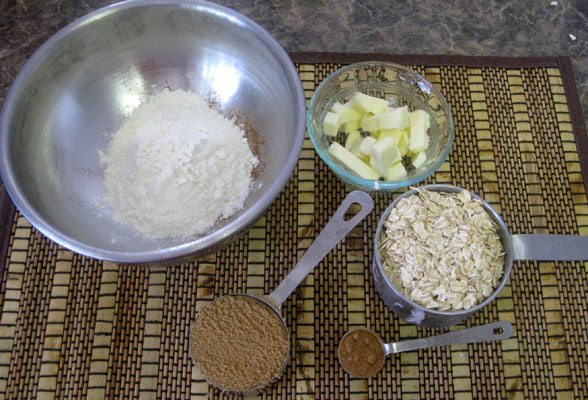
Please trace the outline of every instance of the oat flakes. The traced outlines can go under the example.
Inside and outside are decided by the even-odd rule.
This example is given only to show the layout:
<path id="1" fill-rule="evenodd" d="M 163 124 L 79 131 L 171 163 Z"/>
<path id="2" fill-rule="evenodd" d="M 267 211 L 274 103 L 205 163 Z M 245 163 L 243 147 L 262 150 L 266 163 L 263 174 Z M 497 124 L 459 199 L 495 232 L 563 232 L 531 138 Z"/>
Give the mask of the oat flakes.
<path id="1" fill-rule="evenodd" d="M 493 292 L 502 277 L 504 266 L 504 252 L 498 233 L 498 228 L 478 200 L 472 199 L 468 191 L 464 190 L 458 194 L 433 192 L 425 189 L 416 189 L 419 194 L 403 198 L 391 212 L 385 224 L 385 231 L 380 246 L 380 252 L 384 270 L 395 286 L 401 290 L 408 298 L 428 308 L 449 311 L 468 309 L 481 302 Z"/>

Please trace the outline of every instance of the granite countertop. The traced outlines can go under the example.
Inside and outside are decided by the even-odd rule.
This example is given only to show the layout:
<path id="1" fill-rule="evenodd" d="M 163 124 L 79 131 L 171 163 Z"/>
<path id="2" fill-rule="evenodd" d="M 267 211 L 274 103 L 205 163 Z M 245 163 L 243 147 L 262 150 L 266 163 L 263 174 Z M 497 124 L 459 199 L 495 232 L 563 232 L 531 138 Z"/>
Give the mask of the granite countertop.
<path id="1" fill-rule="evenodd" d="M 218 0 L 220 4 L 230 7 L 246 15 L 264 27 L 289 51 L 412 54 L 450 54 L 496 56 L 567 56 L 571 58 L 577 87 L 585 117 L 588 121 L 588 2 L 584 0 L 542 0 L 532 1 L 458 0 L 450 2 L 431 0 L 413 1 L 381 1 L 336 0 L 332 1 L 234 0 Z M 8 87 L 27 58 L 49 37 L 64 25 L 93 10 L 115 2 L 110 0 L 3 0 L 0 4 L 0 102 L 4 99 Z"/>

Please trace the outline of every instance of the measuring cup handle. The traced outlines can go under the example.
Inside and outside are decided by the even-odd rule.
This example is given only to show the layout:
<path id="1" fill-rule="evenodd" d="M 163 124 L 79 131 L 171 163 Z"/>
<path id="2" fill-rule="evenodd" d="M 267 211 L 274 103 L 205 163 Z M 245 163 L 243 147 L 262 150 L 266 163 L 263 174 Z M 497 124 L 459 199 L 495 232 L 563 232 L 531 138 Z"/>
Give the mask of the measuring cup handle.
<path id="1" fill-rule="evenodd" d="M 361 191 L 353 191 L 346 197 L 333 216 L 322 231 L 296 265 L 273 292 L 269 296 L 270 299 L 279 309 L 285 300 L 295 289 L 321 260 L 329 253 L 331 249 L 357 225 L 373 208 L 374 203 L 369 194 Z M 350 219 L 345 221 L 344 216 L 353 203 L 361 205 L 361 210 Z"/>
<path id="2" fill-rule="evenodd" d="M 513 247 L 514 259 L 523 260 L 554 261 L 583 261 L 588 260 L 588 236 L 548 234 L 516 234 L 511 236 Z"/>
<path id="3" fill-rule="evenodd" d="M 492 323 L 431 337 L 394 343 L 385 344 L 386 354 L 396 353 L 425 348 L 435 347 L 459 344 L 466 344 L 483 342 L 497 340 L 502 340 L 510 338 L 513 333 L 512 325 L 507 321 L 500 321 Z"/>

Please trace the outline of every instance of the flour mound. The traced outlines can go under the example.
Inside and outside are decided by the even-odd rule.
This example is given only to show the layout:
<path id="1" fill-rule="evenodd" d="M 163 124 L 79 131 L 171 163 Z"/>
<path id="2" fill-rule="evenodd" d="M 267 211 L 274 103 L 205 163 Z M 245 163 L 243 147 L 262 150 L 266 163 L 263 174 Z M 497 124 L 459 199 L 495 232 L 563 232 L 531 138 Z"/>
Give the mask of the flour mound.
<path id="1" fill-rule="evenodd" d="M 149 101 L 140 105 L 114 135 L 106 154 L 101 154 L 101 161 L 105 167 L 104 178 L 106 191 L 103 200 L 112 210 L 114 220 L 130 228 L 145 238 L 187 237 L 207 233 L 220 218 L 227 218 L 243 207 L 252 185 L 251 173 L 258 161 L 252 153 L 242 130 L 232 121 L 213 109 L 199 96 L 190 92 L 165 90 Z"/>

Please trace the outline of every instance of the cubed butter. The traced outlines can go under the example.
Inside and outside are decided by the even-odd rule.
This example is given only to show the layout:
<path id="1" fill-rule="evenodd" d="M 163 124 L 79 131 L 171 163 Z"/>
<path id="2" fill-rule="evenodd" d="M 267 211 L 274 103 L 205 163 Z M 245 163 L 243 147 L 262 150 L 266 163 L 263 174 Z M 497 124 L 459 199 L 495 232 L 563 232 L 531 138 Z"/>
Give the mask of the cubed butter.
<path id="1" fill-rule="evenodd" d="M 374 99 L 371 106 L 369 111 L 374 114 L 377 115 L 382 113 L 385 112 L 389 104 L 387 100 L 379 98 L 373 97 Z"/>
<path id="2" fill-rule="evenodd" d="M 380 129 L 402 129 L 406 128 L 409 124 L 409 116 L 408 107 L 404 106 L 390 110 L 378 115 Z"/>
<path id="3" fill-rule="evenodd" d="M 408 147 L 408 133 L 406 129 L 401 130 L 399 129 L 389 129 L 385 130 L 380 130 L 378 133 L 378 140 L 381 140 L 387 137 L 391 137 L 396 140 L 401 156 L 403 156 L 407 153 Z"/>
<path id="4" fill-rule="evenodd" d="M 385 178 L 387 181 L 391 181 L 398 180 L 406 176 L 407 172 L 402 162 L 398 161 L 390 166 L 387 171 Z"/>
<path id="5" fill-rule="evenodd" d="M 405 130 L 403 130 L 404 134 L 403 133 L 403 138 L 399 143 L 399 149 L 402 157 L 403 157 L 408 153 L 409 139 L 409 132 Z"/>
<path id="6" fill-rule="evenodd" d="M 346 149 L 337 142 L 333 142 L 330 146 L 328 150 L 329 153 L 334 159 L 352 172 L 365 179 L 378 180 L 380 176 L 377 172 Z"/>
<path id="7" fill-rule="evenodd" d="M 411 112 L 409 116 L 410 124 L 409 150 L 414 153 L 417 153 L 427 148 L 429 140 L 427 133 L 430 125 L 430 121 L 429 114 L 423 110 L 416 110 L 418 111 Z"/>
<path id="8" fill-rule="evenodd" d="M 412 155 L 411 160 L 412 165 L 417 169 L 421 167 L 426 161 L 427 159 L 426 150 L 423 150 L 418 153 Z"/>
<path id="9" fill-rule="evenodd" d="M 360 151 L 357 157 L 368 165 L 370 165 L 370 156 L 365 154 Z"/>
<path id="10" fill-rule="evenodd" d="M 339 113 L 343 108 L 344 106 L 343 104 L 339 102 L 335 102 L 331 107 L 330 111 L 335 113 Z"/>
<path id="11" fill-rule="evenodd" d="M 378 116 L 370 116 L 372 117 L 363 118 L 361 121 L 361 129 L 367 132 L 374 132 L 378 130 L 379 130 L 379 123 Z"/>
<path id="12" fill-rule="evenodd" d="M 381 140 L 387 137 L 392 137 L 396 142 L 398 145 L 404 139 L 406 132 L 405 130 L 397 129 L 381 129 L 378 133 L 378 139 Z"/>
<path id="13" fill-rule="evenodd" d="M 401 158 L 397 143 L 393 138 L 388 137 L 378 141 L 372 145 L 370 155 L 370 165 L 382 176 L 386 176 L 388 170 L 391 165 L 401 160 Z"/>
<path id="14" fill-rule="evenodd" d="M 360 92 L 356 92 L 350 100 L 348 104 L 357 111 L 363 114 L 370 112 L 373 102 L 375 98 Z"/>
<path id="15" fill-rule="evenodd" d="M 351 132 L 359 130 L 361 126 L 361 121 L 359 120 L 353 120 L 355 121 L 350 121 L 344 124 L 343 125 L 343 131 L 346 133 L 351 133 Z"/>
<path id="16" fill-rule="evenodd" d="M 363 114 L 367 113 L 378 114 L 384 113 L 390 103 L 387 100 L 372 96 L 370 96 L 360 92 L 356 92 L 346 105 L 348 104 L 354 108 L 357 111 Z"/>
<path id="17" fill-rule="evenodd" d="M 359 131 L 356 130 L 349 133 L 347 136 L 345 144 L 345 148 L 349 151 L 355 156 L 359 156 L 360 150 L 360 145 L 363 139 Z"/>
<path id="18" fill-rule="evenodd" d="M 375 138 L 369 136 L 364 138 L 363 139 L 360 145 L 360 152 L 367 156 L 370 156 L 372 147 L 377 141 Z"/>
<path id="19" fill-rule="evenodd" d="M 339 114 L 331 112 L 327 112 L 324 119 L 323 124 L 323 130 L 324 134 L 328 136 L 335 137 L 337 134 L 339 127 Z"/>
<path id="20" fill-rule="evenodd" d="M 339 125 L 342 125 L 347 123 L 350 122 L 361 120 L 362 116 L 362 114 L 357 111 L 349 105 L 346 104 L 342 106 L 342 108 L 338 111 L 339 117 L 339 122 L 338 120 Z"/>

